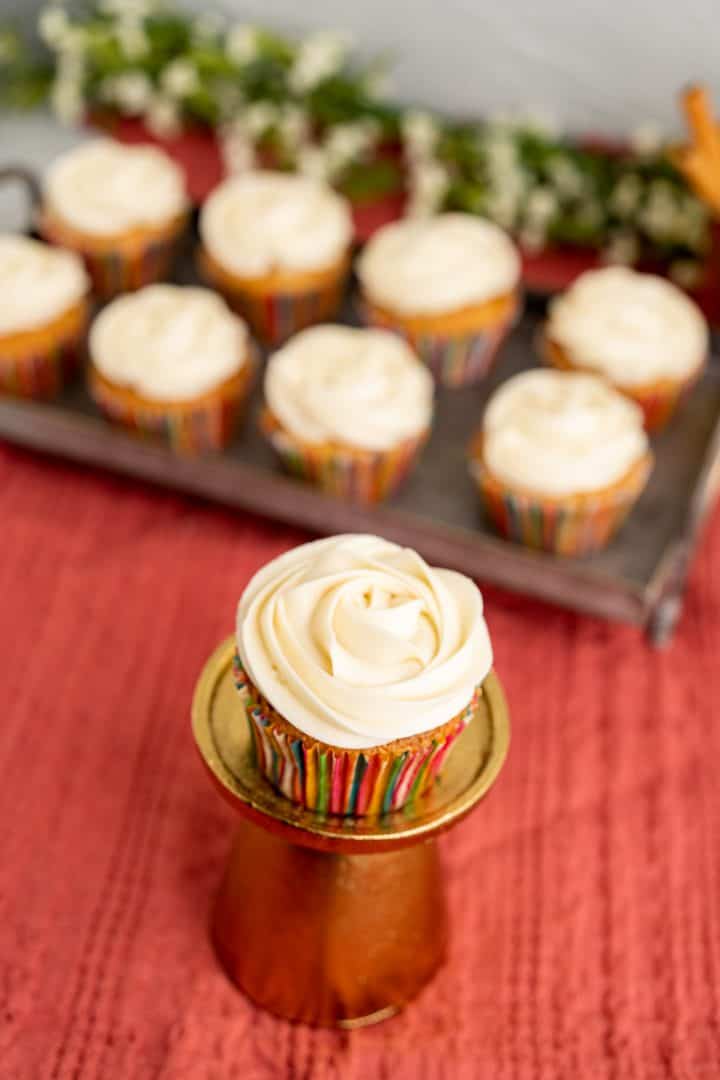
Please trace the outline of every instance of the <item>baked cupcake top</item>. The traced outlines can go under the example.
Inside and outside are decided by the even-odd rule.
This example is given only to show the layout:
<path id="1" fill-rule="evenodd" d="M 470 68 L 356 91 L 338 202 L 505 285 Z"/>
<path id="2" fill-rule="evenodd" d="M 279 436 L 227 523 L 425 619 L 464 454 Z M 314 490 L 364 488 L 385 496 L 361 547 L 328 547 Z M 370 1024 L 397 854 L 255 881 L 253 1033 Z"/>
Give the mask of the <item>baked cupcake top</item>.
<path id="1" fill-rule="evenodd" d="M 480 592 L 472 581 L 457 572 L 430 567 L 416 552 L 371 535 L 341 535 L 299 546 L 269 563 L 253 577 L 240 600 L 237 616 L 237 646 L 240 659 L 252 682 L 285 719 L 311 738 L 342 748 L 367 748 L 425 732 L 449 722 L 467 706 L 492 665 L 492 654 Z"/>
<path id="2" fill-rule="evenodd" d="M 676 286 L 661 277 L 617 266 L 583 273 L 567 291 L 551 303 L 546 331 L 550 340 L 568 351 L 573 362 L 592 368 L 620 385 L 637 386 L 665 378 L 682 379 L 693 374 L 703 364 L 708 348 L 707 324 L 698 306 Z"/>
<path id="3" fill-rule="evenodd" d="M 97 371 L 111 382 L 127 388 L 146 398 L 163 401 L 189 400 L 211 390 L 238 372 L 248 361 L 248 335 L 245 323 L 231 311 L 218 295 L 205 288 L 157 284 L 117 298 L 107 305 L 94 321 L 89 338 L 91 360 Z"/>
<path id="4" fill-rule="evenodd" d="M 103 138 L 89 141 L 62 154 L 51 165 L 44 179 L 44 195 L 48 209 L 69 225 L 84 233 L 105 236 L 121 234 L 135 228 L 163 225 L 179 215 L 188 207 L 182 170 L 163 152 L 154 146 L 128 146 L 110 139 Z"/>
<path id="5" fill-rule="evenodd" d="M 406 343 L 390 332 L 324 324 L 301 331 L 270 358 L 265 375 L 265 400 L 272 414 L 290 434 L 309 444 L 339 443 L 366 450 L 383 451 L 421 433 L 430 425 L 433 406 L 433 380 L 429 372 Z"/>
<path id="6" fill-rule="evenodd" d="M 510 238 L 496 225 L 473 215 L 460 213 L 446 213 L 423 220 L 403 220 L 385 226 L 377 231 L 366 246 L 357 264 L 357 271 L 364 293 L 370 301 L 400 314 L 429 314 L 447 312 L 478 304 L 512 291 L 517 285 L 520 274 L 519 256 Z"/>
<path id="7" fill-rule="evenodd" d="M 200 219 L 200 234 L 206 249 L 225 269 L 245 277 L 259 277 L 275 270 L 310 271 L 330 267 L 344 256 L 351 243 L 353 230 L 349 205 L 345 199 L 323 183 L 303 176 L 270 171 L 251 171 L 224 181 L 213 191 L 202 208 Z"/>
<path id="8" fill-rule="evenodd" d="M 531 370 L 510 378 L 492 395 L 483 418 L 483 460 L 488 469 L 503 482 L 535 493 L 560 497 L 601 490 L 621 479 L 647 452 L 648 440 L 643 428 L 642 411 L 598 376 L 547 370 Z"/>
<path id="9" fill-rule="evenodd" d="M 14 334 L 42 327 L 60 316 L 84 297 L 90 286 L 82 261 L 75 254 L 20 235 L 0 233 L 0 334 Z"/>

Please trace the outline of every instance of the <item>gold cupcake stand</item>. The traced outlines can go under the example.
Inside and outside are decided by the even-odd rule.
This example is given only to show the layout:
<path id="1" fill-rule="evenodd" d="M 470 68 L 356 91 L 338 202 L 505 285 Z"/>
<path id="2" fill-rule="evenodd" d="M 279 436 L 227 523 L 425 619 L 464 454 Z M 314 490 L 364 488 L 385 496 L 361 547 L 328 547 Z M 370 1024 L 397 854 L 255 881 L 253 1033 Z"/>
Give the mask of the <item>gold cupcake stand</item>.
<path id="1" fill-rule="evenodd" d="M 192 710 L 194 738 L 204 763 L 218 790 L 236 811 L 241 821 L 212 915 L 212 936 L 220 961 L 234 983 L 258 1005 L 283 1018 L 321 1026 L 358 1027 L 391 1017 L 423 988 L 444 960 L 447 938 L 447 917 L 443 877 L 436 837 L 458 822 L 478 804 L 496 779 L 508 750 L 509 720 L 502 688 L 494 672 L 487 677 L 477 713 L 450 755 L 436 788 L 415 808 L 372 818 L 349 819 L 306 811 L 277 794 L 255 767 L 252 743 L 232 677 L 233 639 L 221 644 L 207 662 L 196 687 Z"/>

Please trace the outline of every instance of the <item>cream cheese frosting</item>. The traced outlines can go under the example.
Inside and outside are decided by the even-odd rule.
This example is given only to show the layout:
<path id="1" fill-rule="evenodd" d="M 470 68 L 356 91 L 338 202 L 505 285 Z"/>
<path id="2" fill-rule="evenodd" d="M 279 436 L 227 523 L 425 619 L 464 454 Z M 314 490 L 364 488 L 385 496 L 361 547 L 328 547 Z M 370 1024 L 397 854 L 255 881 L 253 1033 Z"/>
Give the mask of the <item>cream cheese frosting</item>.
<path id="1" fill-rule="evenodd" d="M 211 194 L 203 206 L 200 218 L 200 233 L 205 248 L 224 268 L 241 276 L 252 277 L 261 276 L 278 269 L 302 271 L 328 268 L 343 257 L 351 244 L 353 229 L 349 206 L 346 200 L 322 182 L 303 176 L 270 171 L 251 171 L 224 181 Z"/>
<path id="2" fill-rule="evenodd" d="M 69 225 L 92 235 L 115 235 L 135 228 L 164 225 L 182 213 L 188 207 L 182 170 L 164 152 L 154 146 L 128 146 L 110 139 L 94 139 L 64 153 L 53 162 L 45 176 L 44 193 L 47 207 Z"/>
<path id="3" fill-rule="evenodd" d="M 641 410 L 601 378 L 593 375 L 546 370 L 531 370 L 510 378 L 491 397 L 483 418 L 483 459 L 490 471 L 502 481 L 537 493 L 559 497 L 595 491 L 608 487 L 625 475 L 647 452 L 648 446 Z"/>
<path id="4" fill-rule="evenodd" d="M 368 450 L 383 451 L 423 432 L 431 423 L 434 391 L 432 376 L 406 343 L 390 332 L 324 324 L 301 331 L 270 358 L 265 375 L 265 398 L 270 411 L 289 433 L 309 444 L 337 442 Z"/>
<path id="5" fill-rule="evenodd" d="M 248 335 L 245 323 L 231 311 L 218 295 L 205 288 L 157 284 L 117 298 L 107 305 L 92 324 L 89 339 L 90 355 L 95 368 L 108 379 L 150 399 L 164 401 L 188 400 L 208 392 L 238 372 L 248 360 Z"/>
<path id="6" fill-rule="evenodd" d="M 708 328 L 699 307 L 678 288 L 664 278 L 619 267 L 611 267 L 582 274 L 566 292 L 551 303 L 547 329 L 549 339 L 568 351 L 573 362 L 594 369 L 620 386 L 636 386 L 666 378 L 683 379 L 694 374 L 704 362 L 708 349 Z"/>
<path id="7" fill-rule="evenodd" d="M 498 297 L 515 289 L 520 278 L 520 261 L 516 248 L 508 236 L 495 224 L 470 214 L 446 213 L 424 220 L 404 220 L 384 226 L 372 237 L 358 261 L 357 271 L 364 293 L 369 300 L 400 314 L 432 314 L 452 311 Z"/>
<path id="8" fill-rule="evenodd" d="M 329 745 L 358 749 L 382 745 L 399 738 L 414 736 L 445 724 L 465 708 L 492 665 L 492 650 L 483 612 L 482 596 L 473 582 L 459 573 L 431 567 L 416 553 L 373 535 L 341 535 L 299 546 L 269 563 L 253 577 L 240 600 L 237 616 L 237 650 L 251 681 L 283 717 L 307 735 Z"/>
<path id="9" fill-rule="evenodd" d="M 75 254 L 20 235 L 0 234 L 0 334 L 15 334 L 39 328 L 59 317 L 80 301 L 88 291 L 89 283 L 82 261 Z"/>

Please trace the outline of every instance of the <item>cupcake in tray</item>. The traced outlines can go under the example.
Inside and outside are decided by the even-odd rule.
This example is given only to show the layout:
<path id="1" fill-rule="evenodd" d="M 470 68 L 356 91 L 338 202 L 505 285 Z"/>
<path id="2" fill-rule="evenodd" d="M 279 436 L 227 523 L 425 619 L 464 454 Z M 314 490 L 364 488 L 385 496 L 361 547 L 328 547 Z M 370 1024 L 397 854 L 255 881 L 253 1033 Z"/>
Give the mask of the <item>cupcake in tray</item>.
<path id="1" fill-rule="evenodd" d="M 91 277 L 95 293 L 101 298 L 109 298 L 121 292 L 133 290 L 162 278 L 168 270 L 188 217 L 188 207 L 182 171 L 164 152 L 152 146 L 127 146 L 108 139 L 95 139 L 70 150 L 56 159 L 46 174 L 38 227 L 47 240 L 75 251 L 83 257 Z"/>
<path id="2" fill-rule="evenodd" d="M 198 256 L 201 272 L 248 321 L 259 338 L 268 344 L 278 344 L 302 328 L 331 318 L 339 308 L 349 267 L 353 231 L 349 203 L 328 186 L 311 178 L 270 171 L 254 171 L 229 179 L 218 186 L 203 205 L 200 218 L 201 249 Z"/>
<path id="3" fill-rule="evenodd" d="M 87 297 L 89 282 L 81 260 L 74 255 L 20 235 L 0 234 L 0 392 L 29 397 L 48 397 L 57 393 L 80 364 L 88 313 Z"/>
<path id="4" fill-rule="evenodd" d="M 313 483 L 327 493 L 367 504 L 386 498 L 396 490 L 410 470 L 429 433 L 433 408 L 433 382 L 428 372 L 406 343 L 386 331 L 326 325 L 303 330 L 269 359 L 265 377 L 265 407 L 260 418 L 260 425 L 287 471 Z"/>
<path id="5" fill-rule="evenodd" d="M 358 261 L 357 271 L 361 287 L 363 316 L 370 325 L 388 328 L 404 337 L 428 366 L 438 382 L 451 386 L 460 386 L 481 379 L 488 371 L 499 347 L 520 311 L 520 260 L 512 241 L 498 226 L 470 214 L 448 213 L 424 220 L 406 220 L 387 225 L 372 237 Z"/>
<path id="6" fill-rule="evenodd" d="M 245 323 L 229 309 L 222 299 L 208 289 L 170 285 L 153 285 L 110 302 L 92 324 L 89 339 L 89 387 L 94 400 L 109 419 L 142 433 L 164 435 L 175 450 L 192 452 L 219 449 L 230 440 L 251 386 L 254 364 L 252 347 Z"/>
<path id="7" fill-rule="evenodd" d="M 497 390 L 487 405 L 480 430 L 471 447 L 471 473 L 476 480 L 488 517 L 502 535 L 532 548 L 544 549 L 559 555 L 583 555 L 600 549 L 612 538 L 646 485 L 653 463 L 640 408 L 597 376 L 548 370 L 532 370 L 512 377 Z"/>
<path id="8" fill-rule="evenodd" d="M 254 738 L 258 768 L 284 796 L 311 811 L 357 816 L 382 813 L 411 804 L 431 788 L 457 736 L 472 719 L 482 684 L 492 665 L 492 651 L 483 613 L 482 597 L 474 583 L 458 573 L 428 566 L 417 553 L 371 535 L 344 535 L 305 544 L 273 560 L 253 577 L 240 600 L 237 619 L 236 682 Z"/>
<path id="9" fill-rule="evenodd" d="M 541 347 L 544 360 L 559 369 L 593 371 L 603 376 L 641 407 L 647 430 L 657 430 L 665 424 L 686 392 L 699 377 L 706 363 L 709 342 L 706 322 L 698 306 L 678 288 L 663 278 L 623 268 L 607 268 L 583 273 L 568 290 L 552 302 L 541 340 Z"/>

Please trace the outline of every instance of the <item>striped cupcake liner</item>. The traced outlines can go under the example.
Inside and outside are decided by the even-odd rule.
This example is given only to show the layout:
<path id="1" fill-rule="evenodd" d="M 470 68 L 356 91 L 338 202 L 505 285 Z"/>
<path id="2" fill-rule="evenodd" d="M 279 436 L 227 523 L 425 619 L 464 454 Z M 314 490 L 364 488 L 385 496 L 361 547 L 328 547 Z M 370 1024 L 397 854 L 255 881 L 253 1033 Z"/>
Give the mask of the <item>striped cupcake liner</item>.
<path id="1" fill-rule="evenodd" d="M 87 249 L 75 249 L 82 258 L 92 283 L 92 289 L 97 299 L 106 300 L 125 292 L 134 291 L 167 277 L 177 252 L 182 232 L 182 226 L 170 235 L 152 239 L 132 252 L 119 248 L 106 251 L 94 251 Z M 70 247 L 61 231 L 56 232 L 51 224 L 45 223 L 42 230 L 45 239 L 60 246 Z"/>
<path id="2" fill-rule="evenodd" d="M 67 382 L 75 376 L 82 366 L 85 325 L 84 320 L 81 328 L 73 334 L 23 354 L 12 352 L 4 353 L 0 342 L 0 392 L 20 397 L 41 399 L 56 396 Z"/>
<path id="3" fill-rule="evenodd" d="M 630 473 L 622 485 L 597 495 L 589 494 L 557 501 L 544 500 L 540 497 L 511 490 L 492 475 L 477 458 L 471 461 L 471 472 L 476 482 L 487 514 L 496 530 L 506 538 L 530 548 L 570 557 L 590 554 L 604 548 L 621 526 L 644 488 L 652 468 L 652 455 L 648 454 L 642 463 Z"/>
<path id="4" fill-rule="evenodd" d="M 371 504 L 387 499 L 400 488 L 411 471 L 429 433 L 425 431 L 419 437 L 407 440 L 388 451 L 375 452 L 340 448 L 329 444 L 318 446 L 304 445 L 279 426 L 267 409 L 259 417 L 259 427 L 270 443 L 285 471 L 297 479 L 311 483 L 332 496 L 356 503 Z"/>
<path id="5" fill-rule="evenodd" d="M 450 387 L 459 387 L 475 383 L 485 378 L 491 369 L 499 349 L 520 314 L 520 304 L 510 316 L 494 326 L 488 327 L 471 334 L 453 336 L 427 332 L 421 333 L 413 332 L 401 323 L 385 317 L 383 313 L 370 306 L 363 306 L 363 319 L 368 325 L 392 331 L 404 338 L 430 370 L 437 383 Z"/>
<path id="6" fill-rule="evenodd" d="M 172 408 L 148 402 L 128 401 L 124 392 L 116 393 L 103 381 L 94 376 L 91 369 L 89 384 L 91 396 L 105 417 L 113 423 L 118 424 L 141 436 L 162 437 L 177 453 L 192 454 L 220 450 L 230 441 L 242 416 L 250 382 L 238 393 L 231 395 L 218 392 L 217 396 L 204 399 L 201 404 L 190 403 Z"/>
<path id="7" fill-rule="evenodd" d="M 221 289 L 230 306 L 248 322 L 257 337 L 270 347 L 280 344 L 302 329 L 328 320 L 336 314 L 341 304 L 344 291 L 344 276 L 324 288 L 297 293 L 273 293 L 262 296 L 236 291 Z"/>
<path id="8" fill-rule="evenodd" d="M 294 803 L 322 815 L 376 816 L 402 809 L 409 809 L 432 789 L 450 750 L 475 713 L 480 695 L 479 689 L 451 728 L 443 727 L 441 735 L 423 744 L 416 750 L 405 750 L 393 755 L 382 748 L 359 751 L 328 747 L 287 730 L 287 725 L 278 721 L 278 716 L 248 678 L 236 653 L 234 661 L 235 682 L 248 718 L 258 770 L 278 792 Z"/>

